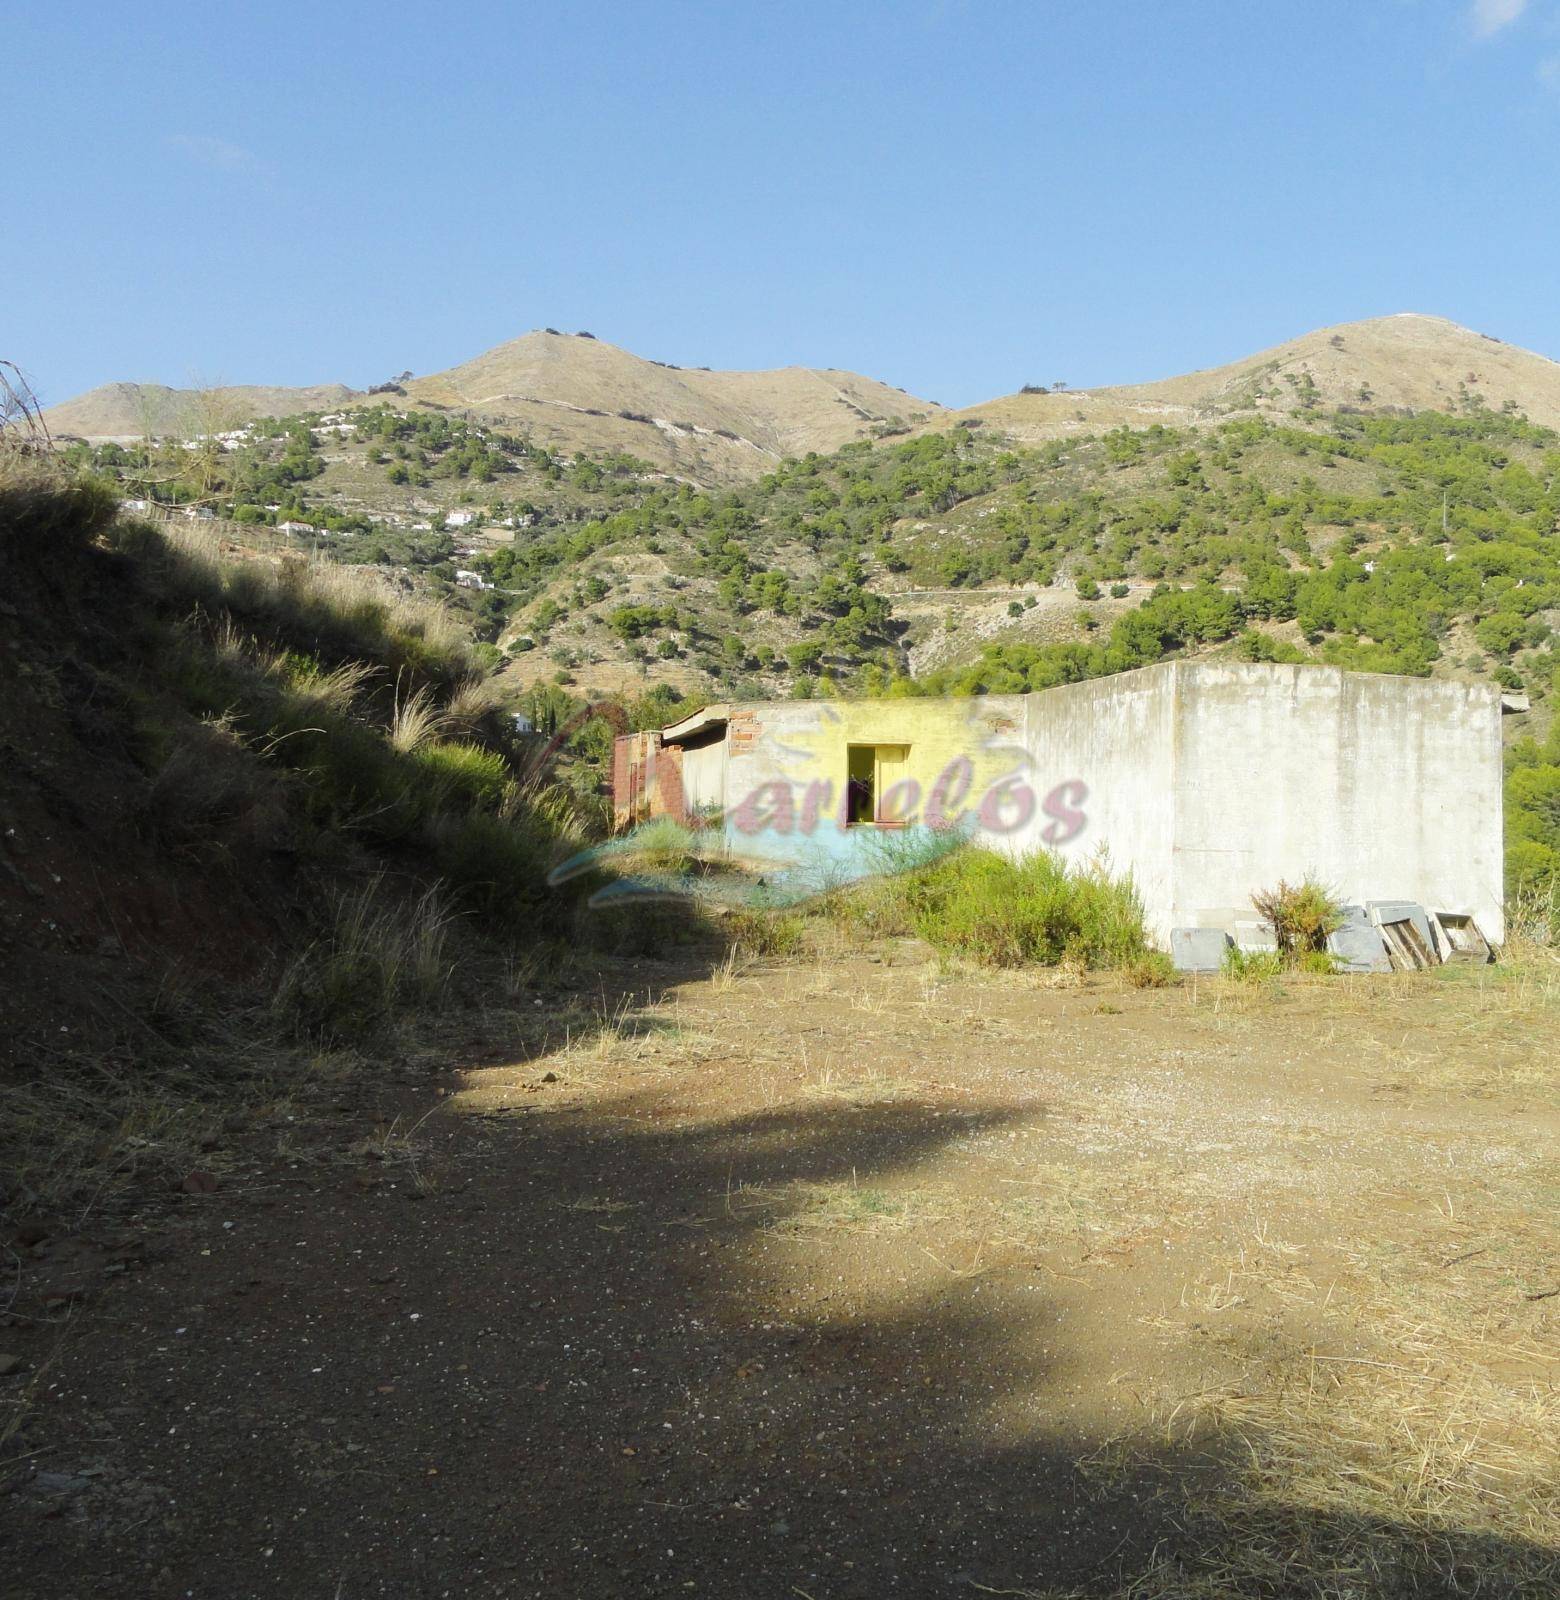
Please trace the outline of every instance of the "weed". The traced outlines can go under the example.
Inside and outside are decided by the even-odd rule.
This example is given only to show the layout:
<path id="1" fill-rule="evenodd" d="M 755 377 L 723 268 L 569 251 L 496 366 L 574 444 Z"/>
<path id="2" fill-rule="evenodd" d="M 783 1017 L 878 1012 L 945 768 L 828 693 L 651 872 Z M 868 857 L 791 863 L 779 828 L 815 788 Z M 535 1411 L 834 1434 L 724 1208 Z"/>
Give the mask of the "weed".
<path id="1" fill-rule="evenodd" d="M 802 1089 L 806 1098 L 835 1101 L 855 1107 L 885 1104 L 915 1097 L 917 1085 L 908 1079 L 872 1070 L 860 1075 L 849 1077 L 826 1071 Z"/>
<path id="2" fill-rule="evenodd" d="M 451 969 L 447 948 L 452 915 L 439 887 L 429 888 L 409 903 L 389 892 L 382 877 L 334 901 L 328 934 L 293 960 L 282 977 L 272 1004 L 275 1012 L 297 1035 L 330 1043 L 368 1036 L 389 1022 L 402 1007 L 437 1008 L 447 990 Z"/>
<path id="3" fill-rule="evenodd" d="M 1273 981 L 1282 976 L 1286 963 L 1278 951 L 1256 950 L 1248 951 L 1232 945 L 1225 952 L 1222 967 L 1223 975 L 1238 982 L 1255 984 Z"/>
<path id="4" fill-rule="evenodd" d="M 412 756 L 420 774 L 429 787 L 422 803 L 429 809 L 461 811 L 497 811 L 503 804 L 514 781 L 505 760 L 498 753 L 470 743 L 423 744 Z"/>
<path id="5" fill-rule="evenodd" d="M 805 943 L 807 921 L 799 914 L 742 909 L 733 912 L 725 926 L 734 945 L 756 956 L 786 958 L 796 955 Z"/>
<path id="6" fill-rule="evenodd" d="M 696 857 L 696 845 L 693 833 L 670 817 L 657 817 L 641 825 L 622 840 L 614 842 L 613 854 L 624 857 L 633 865 L 653 873 L 683 877 L 692 870 Z"/>
<path id="7" fill-rule="evenodd" d="M 392 748 L 404 755 L 410 755 L 435 741 L 449 727 L 446 716 L 436 703 L 429 686 L 423 685 L 404 698 L 398 698 L 391 720 L 388 736 Z"/>
<path id="8" fill-rule="evenodd" d="M 1335 895 L 1312 877 L 1307 876 L 1298 886 L 1281 880 L 1275 888 L 1254 893 L 1251 902 L 1259 914 L 1273 929 L 1280 954 L 1287 959 L 1295 959 L 1307 952 L 1324 950 L 1329 935 L 1342 925 L 1341 907 Z"/>
<path id="9" fill-rule="evenodd" d="M 1296 964 L 1296 971 L 1307 974 L 1325 976 L 1335 975 L 1339 969 L 1336 960 L 1327 950 L 1305 950 Z"/>
<path id="10" fill-rule="evenodd" d="M 1178 982 L 1178 974 L 1170 957 L 1160 950 L 1147 950 L 1124 961 L 1120 969 L 1122 976 L 1129 985 L 1135 988 L 1146 989 L 1166 987 Z"/>
<path id="11" fill-rule="evenodd" d="M 1509 898 L 1506 913 L 1508 945 L 1514 943 L 1549 949 L 1560 947 L 1560 876 L 1545 880 L 1530 880 L 1518 886 Z"/>

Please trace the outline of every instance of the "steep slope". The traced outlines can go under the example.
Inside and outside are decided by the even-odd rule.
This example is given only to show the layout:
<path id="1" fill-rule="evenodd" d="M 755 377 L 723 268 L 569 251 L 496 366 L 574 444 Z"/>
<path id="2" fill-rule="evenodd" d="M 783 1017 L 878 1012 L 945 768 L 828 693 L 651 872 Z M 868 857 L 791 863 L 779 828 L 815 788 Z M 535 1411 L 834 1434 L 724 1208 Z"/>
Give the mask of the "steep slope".
<path id="1" fill-rule="evenodd" d="M 1201 426 L 1244 415 L 1284 415 L 1306 410 L 1348 408 L 1462 411 L 1481 402 L 1496 411 L 1509 403 L 1539 425 L 1560 426 L 1560 363 L 1437 317 L 1405 313 L 1320 329 L 1232 364 L 1145 384 L 1039 394 L 1016 394 L 939 416 L 936 426 L 972 422 L 1004 430 L 1019 439 L 1037 441 L 1120 426 Z"/>
<path id="2" fill-rule="evenodd" d="M 831 451 L 889 425 L 907 426 L 932 418 L 941 408 L 869 378 L 842 370 L 792 367 L 772 371 L 728 372 L 682 369 L 643 358 L 594 338 L 541 331 L 525 335 L 450 369 L 395 385 L 375 398 L 398 407 L 455 410 L 526 432 L 540 444 L 565 453 L 622 452 L 705 485 L 749 482 L 784 456 Z M 341 384 L 302 389 L 247 387 L 200 391 L 121 383 L 104 386 L 44 413 L 55 435 L 121 440 L 222 431 L 257 417 L 277 417 L 338 407 L 362 396 Z"/>

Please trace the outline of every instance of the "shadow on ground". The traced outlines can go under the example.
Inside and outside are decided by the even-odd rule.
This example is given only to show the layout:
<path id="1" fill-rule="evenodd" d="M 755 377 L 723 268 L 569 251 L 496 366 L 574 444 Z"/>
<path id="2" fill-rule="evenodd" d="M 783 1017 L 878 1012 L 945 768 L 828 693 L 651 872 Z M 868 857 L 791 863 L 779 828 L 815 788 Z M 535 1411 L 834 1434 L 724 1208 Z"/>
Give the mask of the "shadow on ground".
<path id="1" fill-rule="evenodd" d="M 1001 1129 L 1013 1112 L 900 1103 L 859 1109 L 788 1105 L 709 1121 L 650 1089 L 495 1120 L 440 1116 L 424 1127 L 425 1183 L 407 1162 L 365 1190 L 349 1172 L 319 1169 L 258 1196 L 253 1210 L 218 1197 L 191 1213 L 171 1259 L 62 1355 L 56 1386 L 71 1397 L 71 1428 L 51 1464 L 104 1471 L 53 1509 L 19 1499 L 12 1572 L 17 1594 L 396 1596 L 474 1595 L 795 1597 L 844 1600 L 953 1595 L 1428 1597 L 1554 1594 L 1554 1552 L 1255 1501 L 1240 1485 L 1250 1440 L 1212 1437 L 1110 1466 L 1072 1408 L 1076 1350 L 1065 1313 L 1040 1275 L 1003 1284 L 948 1271 L 935 1286 L 888 1273 L 865 1300 L 874 1235 L 856 1235 L 831 1284 L 787 1212 L 796 1184 L 901 1180 L 950 1142 Z M 1241 1563 L 1229 1565 L 1230 1524 L 1241 1528 Z M 1225 1508 L 1222 1532 L 1204 1514 L 1210 1501 Z"/>

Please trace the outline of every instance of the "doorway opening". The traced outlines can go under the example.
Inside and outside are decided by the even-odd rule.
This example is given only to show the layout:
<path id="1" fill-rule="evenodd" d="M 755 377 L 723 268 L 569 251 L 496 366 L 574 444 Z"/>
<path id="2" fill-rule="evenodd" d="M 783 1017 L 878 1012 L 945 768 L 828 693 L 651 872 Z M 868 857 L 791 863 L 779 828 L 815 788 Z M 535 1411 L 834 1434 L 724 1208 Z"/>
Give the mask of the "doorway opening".
<path id="1" fill-rule="evenodd" d="M 908 769 L 909 745 L 849 745 L 847 751 L 846 826 L 873 825 L 894 825 L 896 820 L 884 811 L 884 801 L 896 784 L 906 777 Z"/>

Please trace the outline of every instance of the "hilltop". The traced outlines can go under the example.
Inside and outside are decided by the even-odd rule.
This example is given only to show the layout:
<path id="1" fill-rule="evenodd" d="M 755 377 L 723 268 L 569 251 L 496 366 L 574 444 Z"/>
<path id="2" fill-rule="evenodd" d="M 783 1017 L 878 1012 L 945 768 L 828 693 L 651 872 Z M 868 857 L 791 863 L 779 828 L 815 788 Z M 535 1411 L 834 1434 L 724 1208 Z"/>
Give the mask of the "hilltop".
<path id="1" fill-rule="evenodd" d="M 1038 441 L 1119 427 L 1198 427 L 1245 416 L 1281 417 L 1318 409 L 1372 412 L 1464 410 L 1469 402 L 1519 412 L 1542 426 L 1560 426 L 1560 362 L 1437 317 L 1410 312 L 1323 328 L 1227 365 L 1138 385 L 1022 392 L 938 416 L 935 426 L 980 425 L 999 428 L 1017 440 Z"/>
<path id="2" fill-rule="evenodd" d="M 404 411 L 457 412 L 468 420 L 521 428 L 537 443 L 562 453 L 626 452 L 656 468 L 708 485 L 749 481 L 786 456 L 832 452 L 851 441 L 932 419 L 941 408 L 871 378 L 847 371 L 796 366 L 768 371 L 728 372 L 683 368 L 643 358 L 592 336 L 543 330 L 526 334 L 447 370 L 421 377 L 405 376 L 365 392 L 338 384 L 302 389 L 246 386 L 201 390 L 115 382 L 48 409 L 44 418 L 55 435 L 124 442 L 151 437 L 187 437 L 237 428 L 253 420 L 328 411 L 369 399 Z"/>
<path id="3" fill-rule="evenodd" d="M 1402 313 L 1317 330 L 1224 366 L 1134 385 L 1050 390 L 1036 386 L 955 412 L 853 371 L 795 366 L 767 371 L 714 371 L 649 360 L 588 334 L 536 330 L 442 371 L 399 378 L 365 391 L 334 383 L 305 388 L 241 386 L 201 390 L 129 383 L 112 383 L 48 409 L 44 417 L 54 434 L 96 441 L 192 436 L 235 429 L 256 419 L 326 412 L 369 401 L 414 414 L 453 414 L 463 420 L 514 430 L 561 456 L 626 454 L 654 469 L 712 488 L 755 481 L 785 458 L 834 452 L 855 441 L 962 426 L 998 429 L 1017 443 L 1034 443 L 1128 427 L 1204 428 L 1242 417 L 1300 418 L 1314 412 L 1461 412 L 1471 405 L 1516 412 L 1543 426 L 1560 426 L 1560 362 L 1435 316 Z"/>
<path id="4" fill-rule="evenodd" d="M 277 418 L 303 413 L 324 412 L 359 399 L 359 392 L 339 383 L 305 387 L 225 386 L 206 389 L 176 388 L 158 384 L 114 382 L 47 409 L 43 417 L 56 438 L 128 442 L 152 438 L 183 438 L 235 428 L 258 418 Z"/>

